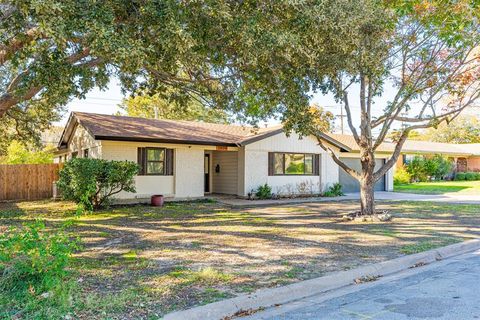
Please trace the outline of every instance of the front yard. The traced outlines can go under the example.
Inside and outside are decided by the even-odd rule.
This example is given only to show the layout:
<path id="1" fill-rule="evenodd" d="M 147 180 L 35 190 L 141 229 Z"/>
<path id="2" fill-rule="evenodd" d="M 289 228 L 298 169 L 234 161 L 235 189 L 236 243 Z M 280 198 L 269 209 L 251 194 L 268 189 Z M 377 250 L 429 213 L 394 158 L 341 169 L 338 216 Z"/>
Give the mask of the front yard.
<path id="1" fill-rule="evenodd" d="M 214 203 L 171 203 L 162 208 L 144 206 L 118 207 L 75 218 L 75 205 L 65 202 L 40 201 L 0 204 L 0 233 L 9 226 L 38 218 L 46 220 L 49 227 L 55 229 L 67 219 L 71 219 L 70 230 L 81 236 L 84 248 L 74 256 L 73 266 L 76 284 L 72 299 L 73 308 L 69 317 L 75 319 L 155 319 L 172 310 L 183 309 L 254 291 L 259 288 L 278 286 L 323 275 L 327 273 L 385 260 L 477 237 L 480 233 L 480 215 L 478 206 L 407 202 L 382 203 L 378 208 L 391 210 L 395 218 L 390 223 L 354 223 L 341 221 L 342 214 L 354 210 L 358 204 L 351 202 L 317 203 L 248 209 L 233 209 Z M 0 310 L 7 310 L 8 301 L 0 300 Z"/>
<path id="2" fill-rule="evenodd" d="M 423 182 L 401 185 L 394 185 L 394 191 L 397 192 L 414 193 L 421 194 L 439 194 L 452 193 L 468 195 L 476 195 L 480 194 L 480 181 L 440 181 L 436 182 Z"/>

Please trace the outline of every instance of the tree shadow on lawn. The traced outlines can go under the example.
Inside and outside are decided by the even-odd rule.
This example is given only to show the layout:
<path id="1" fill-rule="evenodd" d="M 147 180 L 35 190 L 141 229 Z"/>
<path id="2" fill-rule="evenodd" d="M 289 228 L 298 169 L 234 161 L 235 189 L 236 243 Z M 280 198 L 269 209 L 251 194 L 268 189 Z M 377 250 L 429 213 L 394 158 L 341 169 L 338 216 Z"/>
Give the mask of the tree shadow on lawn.
<path id="1" fill-rule="evenodd" d="M 442 244 L 445 239 L 461 241 L 464 237 L 478 237 L 480 221 L 472 207 L 445 206 L 422 203 L 379 203 L 378 207 L 395 211 L 394 221 L 387 223 L 354 223 L 341 221 L 341 215 L 357 208 L 357 202 L 273 206 L 243 210 L 208 204 L 196 205 L 187 204 L 154 208 L 145 206 L 117 207 L 78 217 L 69 228 L 83 238 L 84 249 L 75 256 L 73 267 L 84 281 L 79 283 L 81 295 L 77 308 L 79 314 L 87 318 L 95 318 L 94 310 L 121 314 L 120 318 L 127 318 L 130 313 L 136 318 L 161 315 L 170 310 L 187 308 L 259 288 L 289 283 L 396 257 L 402 254 L 401 249 L 411 244 L 404 253 L 412 253 Z M 8 220 L 18 224 L 35 215 L 21 205 L 22 213 Z M 62 221 L 54 216 L 50 222 L 54 226 Z M 197 274 L 211 274 L 207 280 Z"/>

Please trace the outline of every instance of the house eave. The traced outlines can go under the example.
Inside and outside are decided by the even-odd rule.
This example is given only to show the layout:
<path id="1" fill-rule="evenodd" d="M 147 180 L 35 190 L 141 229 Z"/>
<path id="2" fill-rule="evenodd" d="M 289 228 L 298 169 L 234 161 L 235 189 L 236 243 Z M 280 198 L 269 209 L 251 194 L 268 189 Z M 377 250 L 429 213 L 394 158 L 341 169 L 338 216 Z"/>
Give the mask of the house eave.
<path id="1" fill-rule="evenodd" d="M 218 146 L 233 147 L 237 147 L 238 145 L 234 143 L 230 143 L 211 141 L 204 141 L 169 139 L 152 138 L 144 137 L 120 137 L 110 136 L 94 135 L 95 140 L 112 141 L 140 142 L 159 143 L 179 144 L 194 145 L 207 145 Z"/>

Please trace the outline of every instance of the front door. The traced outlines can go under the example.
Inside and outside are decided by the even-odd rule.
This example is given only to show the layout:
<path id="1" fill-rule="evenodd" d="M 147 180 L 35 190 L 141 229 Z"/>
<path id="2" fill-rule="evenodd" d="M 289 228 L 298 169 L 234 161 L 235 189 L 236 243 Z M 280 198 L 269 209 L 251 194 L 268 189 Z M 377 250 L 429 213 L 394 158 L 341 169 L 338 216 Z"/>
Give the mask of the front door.
<path id="1" fill-rule="evenodd" d="M 205 154 L 204 159 L 204 192 L 208 193 L 209 191 L 210 193 L 210 154 Z"/>

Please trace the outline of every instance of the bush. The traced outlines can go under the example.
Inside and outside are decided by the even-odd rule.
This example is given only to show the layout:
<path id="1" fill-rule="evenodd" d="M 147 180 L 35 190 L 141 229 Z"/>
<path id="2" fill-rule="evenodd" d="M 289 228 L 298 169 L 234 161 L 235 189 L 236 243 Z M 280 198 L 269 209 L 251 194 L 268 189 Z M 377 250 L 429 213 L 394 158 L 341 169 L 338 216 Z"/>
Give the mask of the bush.
<path id="1" fill-rule="evenodd" d="M 334 185 L 330 186 L 328 190 L 324 192 L 323 196 L 326 197 L 332 197 L 343 196 L 344 194 L 342 190 L 342 185 L 339 183 L 335 183 Z"/>
<path id="2" fill-rule="evenodd" d="M 67 162 L 64 167 L 60 172 L 60 177 L 57 186 L 61 191 L 64 199 L 74 201 L 81 207 L 90 211 L 101 206 L 106 205 L 110 202 L 112 196 L 122 191 L 135 192 L 135 184 L 134 177 L 138 172 L 138 164 L 128 161 L 109 161 L 101 159 L 81 158 L 76 158 Z"/>
<path id="3" fill-rule="evenodd" d="M 469 181 L 473 181 L 476 180 L 477 176 L 476 173 L 472 172 L 466 172 L 465 175 L 465 180 Z"/>
<path id="4" fill-rule="evenodd" d="M 436 155 L 431 159 L 429 159 L 428 163 L 432 163 L 431 167 L 431 171 L 427 169 L 427 174 L 432 177 L 433 177 L 437 180 L 441 180 L 446 178 L 447 176 L 451 174 L 454 166 L 452 161 L 448 160 L 448 159 L 443 157 L 440 155 Z"/>
<path id="5" fill-rule="evenodd" d="M 458 181 L 475 181 L 480 180 L 480 173 L 478 172 L 457 172 L 455 176 L 455 180 Z"/>
<path id="6" fill-rule="evenodd" d="M 63 231 L 54 233 L 45 231 L 45 223 L 39 221 L 19 227 L 12 227 L 4 234 L 0 236 L 0 290 L 0 296 L 6 300 L 0 299 L 0 304 L 6 312 L 19 312 L 27 314 L 31 312 L 39 313 L 40 304 L 54 305 L 57 311 L 58 304 L 65 303 L 68 299 L 64 296 L 68 286 L 66 280 L 68 264 L 73 251 L 78 249 L 78 241 L 70 239 Z M 0 318 L 5 315 L 0 310 Z M 51 311 L 44 311 L 50 314 Z"/>
<path id="7" fill-rule="evenodd" d="M 411 182 L 411 176 L 407 171 L 405 167 L 406 166 L 402 166 L 398 168 L 397 168 L 394 175 L 394 184 L 397 185 L 407 184 Z"/>
<path id="8" fill-rule="evenodd" d="M 462 172 L 458 172 L 457 174 L 456 172 L 455 179 L 457 181 L 462 181 L 466 180 L 466 173 Z"/>
<path id="9" fill-rule="evenodd" d="M 449 160 L 445 158 L 440 155 L 436 155 L 432 158 L 424 159 L 423 157 L 419 156 L 414 157 L 408 164 L 406 168 L 407 171 L 410 175 L 412 180 L 417 181 L 424 182 L 429 180 L 433 178 L 436 180 L 440 180 L 444 179 L 452 172 L 453 168 L 453 163 Z"/>
<path id="10" fill-rule="evenodd" d="M 270 199 L 272 196 L 272 190 L 270 186 L 266 183 L 265 184 L 258 187 L 255 193 L 256 197 L 259 199 Z"/>
<path id="11" fill-rule="evenodd" d="M 428 176 L 426 172 L 425 164 L 425 160 L 424 158 L 419 156 L 415 156 L 407 165 L 406 169 L 412 180 L 418 182 L 423 182 L 428 180 Z"/>

